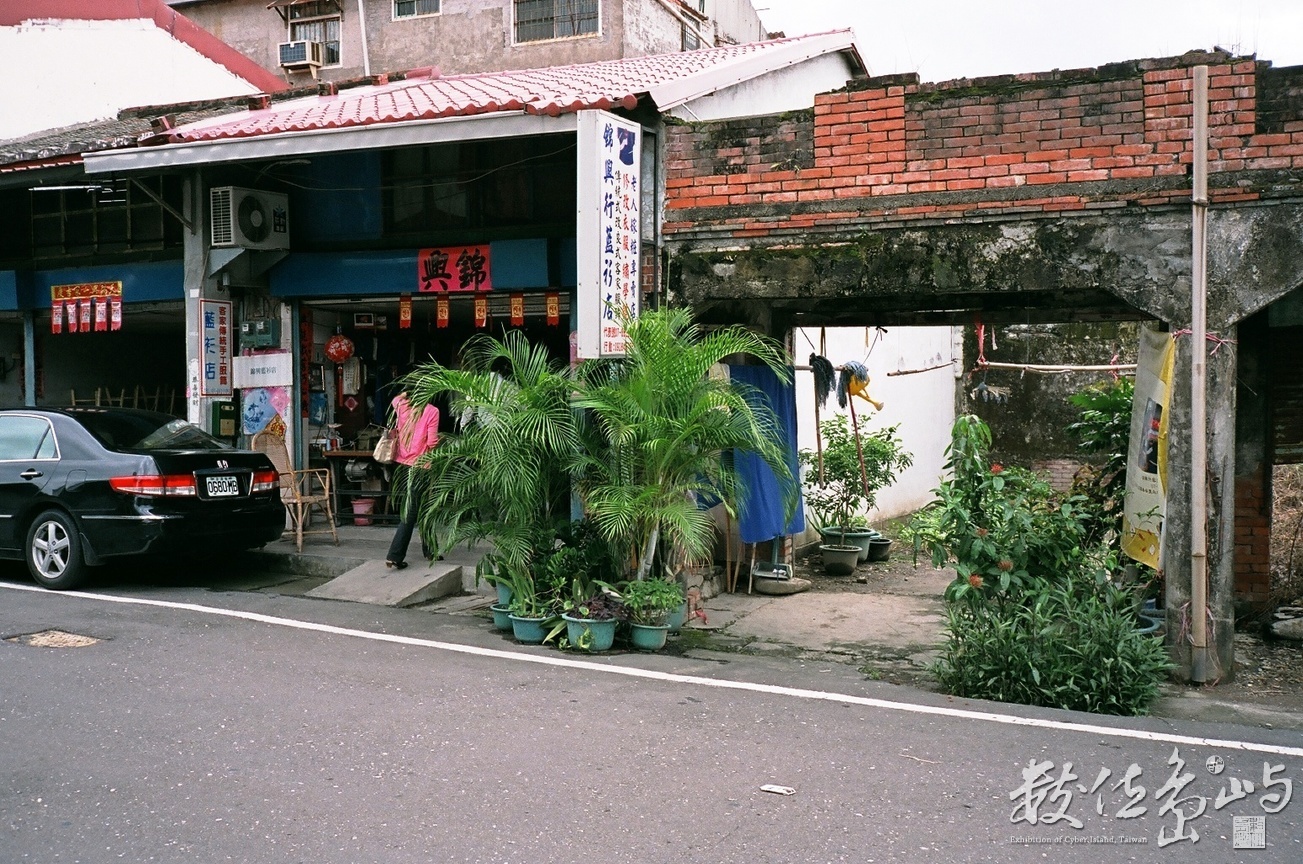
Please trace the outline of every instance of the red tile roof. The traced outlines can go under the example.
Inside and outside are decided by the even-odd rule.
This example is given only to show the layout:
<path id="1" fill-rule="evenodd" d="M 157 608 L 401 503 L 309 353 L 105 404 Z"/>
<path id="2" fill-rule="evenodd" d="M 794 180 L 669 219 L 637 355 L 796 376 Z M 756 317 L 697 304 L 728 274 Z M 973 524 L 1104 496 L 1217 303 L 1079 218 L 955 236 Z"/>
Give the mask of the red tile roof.
<path id="1" fill-rule="evenodd" d="M 165 141 L 175 143 L 261 136 L 281 133 L 431 119 L 499 112 L 521 112 L 554 116 L 586 109 L 634 108 L 641 97 L 667 85 L 699 85 L 700 96 L 809 57 L 835 50 L 855 51 L 850 30 L 749 44 L 576 65 L 527 70 L 447 76 L 413 76 L 401 81 L 279 103 L 240 115 L 173 129 Z"/>

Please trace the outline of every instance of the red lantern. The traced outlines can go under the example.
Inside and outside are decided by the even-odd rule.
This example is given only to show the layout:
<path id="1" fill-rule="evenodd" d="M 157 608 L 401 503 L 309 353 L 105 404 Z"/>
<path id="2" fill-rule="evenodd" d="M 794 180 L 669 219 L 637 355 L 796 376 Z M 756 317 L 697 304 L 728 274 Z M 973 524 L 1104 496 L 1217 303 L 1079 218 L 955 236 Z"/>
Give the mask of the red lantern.
<path id="1" fill-rule="evenodd" d="M 341 334 L 337 333 L 329 338 L 325 345 L 324 352 L 329 359 L 336 363 L 342 363 L 354 354 L 354 346 L 353 341 Z"/>

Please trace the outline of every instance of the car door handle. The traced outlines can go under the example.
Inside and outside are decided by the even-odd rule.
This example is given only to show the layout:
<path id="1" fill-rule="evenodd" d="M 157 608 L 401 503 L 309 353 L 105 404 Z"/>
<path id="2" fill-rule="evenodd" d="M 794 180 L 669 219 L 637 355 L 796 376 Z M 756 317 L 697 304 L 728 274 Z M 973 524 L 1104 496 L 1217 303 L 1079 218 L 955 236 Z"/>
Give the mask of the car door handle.
<path id="1" fill-rule="evenodd" d="M 33 469 L 29 469 L 18 475 L 25 480 L 31 480 L 43 476 L 43 472 Z"/>

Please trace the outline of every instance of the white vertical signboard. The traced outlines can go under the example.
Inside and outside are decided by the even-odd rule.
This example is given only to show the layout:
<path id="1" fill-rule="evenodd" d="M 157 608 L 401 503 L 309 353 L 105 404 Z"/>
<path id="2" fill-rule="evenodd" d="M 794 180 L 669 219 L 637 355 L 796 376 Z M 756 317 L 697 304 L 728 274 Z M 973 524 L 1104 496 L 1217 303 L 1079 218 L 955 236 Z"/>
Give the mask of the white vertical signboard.
<path id="1" fill-rule="evenodd" d="M 622 309 L 637 317 L 640 301 L 640 281 L 641 125 L 602 111 L 579 111 L 577 151 L 578 166 L 577 249 L 578 356 L 583 359 L 624 355 L 627 334 L 619 322 Z"/>

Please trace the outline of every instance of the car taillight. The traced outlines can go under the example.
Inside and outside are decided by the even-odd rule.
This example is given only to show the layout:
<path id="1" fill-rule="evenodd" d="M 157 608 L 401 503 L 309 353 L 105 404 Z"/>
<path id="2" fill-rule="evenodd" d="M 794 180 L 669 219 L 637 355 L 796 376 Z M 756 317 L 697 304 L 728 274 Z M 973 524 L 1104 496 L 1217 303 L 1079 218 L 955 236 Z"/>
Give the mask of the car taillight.
<path id="1" fill-rule="evenodd" d="M 271 491 L 277 488 L 279 484 L 279 474 L 274 470 L 268 470 L 266 471 L 256 471 L 253 476 L 251 489 L 251 493 L 255 493 Z"/>
<path id="2" fill-rule="evenodd" d="M 194 497 L 197 493 L 194 477 L 190 475 L 134 475 L 110 478 L 109 482 L 112 489 L 127 494 L 146 496 L 173 497 Z"/>

